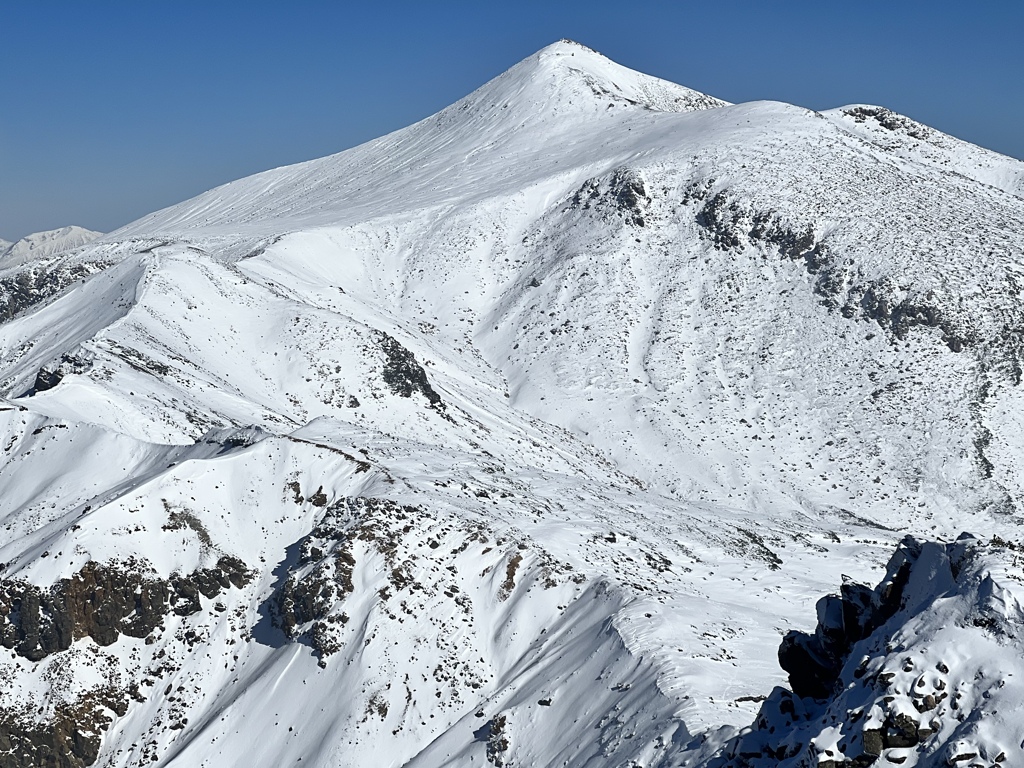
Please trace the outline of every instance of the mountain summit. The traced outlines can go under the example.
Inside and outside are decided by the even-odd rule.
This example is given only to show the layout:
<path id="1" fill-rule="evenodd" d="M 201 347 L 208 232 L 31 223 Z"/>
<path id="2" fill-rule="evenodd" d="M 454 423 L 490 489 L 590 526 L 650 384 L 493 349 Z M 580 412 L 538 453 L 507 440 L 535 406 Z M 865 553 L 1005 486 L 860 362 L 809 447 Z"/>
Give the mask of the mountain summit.
<path id="1" fill-rule="evenodd" d="M 1 742 L 11 765 L 314 766 L 863 766 L 1018 763 L 1022 669 L 1019 543 L 1024 484 L 1021 165 L 874 106 L 858 105 L 822 113 L 772 101 L 733 105 L 622 67 L 565 40 L 538 52 L 450 107 L 409 127 L 336 155 L 243 178 L 146 217 L 77 249 L 0 267 L 0 521 Z"/>
<path id="2" fill-rule="evenodd" d="M 373 211 L 445 205 L 458 200 L 459 191 L 476 195 L 509 195 L 559 171 L 572 172 L 579 164 L 604 161 L 611 147 L 626 142 L 633 124 L 655 113 L 684 113 L 721 107 L 726 103 L 684 87 L 625 68 L 579 44 L 563 41 L 540 50 L 458 102 L 416 124 L 337 155 L 266 172 L 219 188 L 145 218 L 116 233 L 124 237 L 155 231 L 177 232 L 198 229 L 221 232 L 269 233 L 280 224 L 262 227 L 269 220 L 293 219 L 296 227 L 329 225 L 373 215 Z"/>

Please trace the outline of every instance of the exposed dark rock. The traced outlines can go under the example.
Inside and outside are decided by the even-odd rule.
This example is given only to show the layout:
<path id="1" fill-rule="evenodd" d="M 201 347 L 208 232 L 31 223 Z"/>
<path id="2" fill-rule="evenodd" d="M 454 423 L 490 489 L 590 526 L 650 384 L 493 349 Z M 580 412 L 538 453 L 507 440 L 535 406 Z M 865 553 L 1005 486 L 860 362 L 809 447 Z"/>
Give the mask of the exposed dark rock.
<path id="1" fill-rule="evenodd" d="M 127 713 L 129 692 L 103 689 L 86 696 L 71 704 L 59 704 L 51 720 L 41 723 L 0 708 L 0 768 L 83 768 L 94 764 L 98 756 L 102 734 L 111 722 L 107 709 L 122 715 Z"/>
<path id="2" fill-rule="evenodd" d="M 918 723 L 908 716 L 901 713 L 887 720 L 887 724 L 885 736 L 885 741 L 887 748 L 907 748 L 916 746 L 919 742 L 918 729 Z"/>
<path id="3" fill-rule="evenodd" d="M 109 348 L 131 367 L 138 372 L 158 378 L 165 378 L 171 373 L 171 367 L 165 363 L 156 360 L 137 349 L 113 342 L 108 342 Z"/>
<path id="4" fill-rule="evenodd" d="M 929 136 L 928 128 L 904 116 L 882 107 L 861 106 L 843 110 L 844 114 L 852 118 L 857 122 L 862 123 L 873 121 L 887 130 L 895 132 L 900 132 L 919 140 L 927 140 Z"/>
<path id="5" fill-rule="evenodd" d="M 877 757 L 881 755 L 886 746 L 885 734 L 882 728 L 874 728 L 863 730 L 863 748 L 865 754 Z"/>
<path id="6" fill-rule="evenodd" d="M 629 168 L 620 168 L 615 170 L 610 178 L 589 178 L 574 194 L 571 200 L 571 207 L 580 210 L 597 210 L 607 213 L 617 215 L 630 224 L 641 227 L 645 226 L 644 213 L 650 203 L 650 197 L 643 179 L 639 173 Z"/>
<path id="7" fill-rule="evenodd" d="M 774 250 L 784 258 L 796 261 L 801 259 L 810 273 L 816 275 L 829 265 L 827 246 L 822 242 L 818 241 L 812 227 L 795 228 L 783 222 L 777 213 L 770 211 L 750 211 L 738 201 L 731 199 L 726 192 L 719 192 L 707 200 L 696 215 L 696 221 L 706 232 L 717 249 L 726 251 L 740 248 L 747 242 Z M 829 273 L 819 275 L 815 291 L 824 296 L 830 295 L 835 278 Z M 698 186 L 694 191 L 694 195 L 707 192 Z M 692 199 L 704 199 L 698 196 Z"/>
<path id="8" fill-rule="evenodd" d="M 396 545 L 394 538 L 417 509 L 380 498 L 346 498 L 329 507 L 312 531 L 299 542 L 297 562 L 289 568 L 288 575 L 280 589 L 271 597 L 271 614 L 274 625 L 283 630 L 289 638 L 307 640 L 322 660 L 341 649 L 336 631 L 349 620 L 339 607 L 354 588 L 352 577 L 356 563 L 353 550 L 356 541 L 372 541 L 383 555 L 391 576 L 391 584 L 397 590 L 410 586 L 413 580 L 393 557 Z"/>
<path id="9" fill-rule="evenodd" d="M 777 687 L 763 703 L 752 726 L 727 744 L 709 764 L 713 768 L 773 768 L 783 761 L 798 768 L 831 764 L 843 768 L 867 767 L 890 758 L 892 749 L 933 749 L 928 740 L 942 727 L 931 717 L 942 716 L 938 704 L 947 697 L 945 680 L 930 688 L 920 681 L 908 692 L 905 682 L 896 684 L 897 674 L 916 673 L 912 657 L 900 659 L 898 668 L 877 663 L 893 651 L 889 622 L 901 611 L 925 609 L 907 604 L 907 590 L 918 562 L 928 552 L 923 572 L 926 579 L 943 578 L 936 568 L 948 568 L 947 578 L 954 578 L 974 550 L 975 540 L 967 535 L 939 550 L 906 536 L 890 560 L 885 578 L 873 589 L 851 582 L 844 583 L 838 595 L 829 595 L 817 602 L 818 625 L 813 633 L 788 632 L 779 649 L 780 665 L 789 673 L 792 692 Z M 813 743 L 824 724 L 831 722 L 839 727 L 838 754 L 819 753 Z M 935 668 L 945 675 L 951 670 L 941 661 Z M 854 648 L 861 656 L 858 664 L 850 663 Z M 889 706 L 898 697 L 902 701 Z"/>
<path id="10" fill-rule="evenodd" d="M 644 211 L 649 204 L 650 200 L 643 178 L 636 172 L 630 169 L 623 168 L 615 171 L 609 186 L 609 191 L 618 209 L 628 221 L 637 226 L 645 226 Z"/>
<path id="11" fill-rule="evenodd" d="M 944 341 L 952 352 L 961 352 L 967 346 L 977 343 L 945 317 L 937 303 L 938 299 L 932 291 L 926 294 L 923 299 L 899 298 L 900 290 L 896 287 L 882 281 L 851 288 L 843 312 L 848 316 L 862 316 L 874 320 L 883 328 L 890 330 L 897 339 L 905 341 L 912 327 L 921 326 L 942 329 Z"/>
<path id="12" fill-rule="evenodd" d="M 73 373 L 77 374 L 87 370 L 91 367 L 91 362 L 69 354 L 63 354 L 60 360 L 41 367 L 38 371 L 32 387 L 24 396 L 30 396 L 56 387 L 66 375 Z"/>
<path id="13" fill-rule="evenodd" d="M 696 215 L 696 222 L 708 232 L 715 247 L 721 250 L 728 250 L 741 247 L 742 243 L 740 236 L 742 232 L 739 221 L 742 212 L 738 204 L 730 201 L 723 192 L 719 192 L 709 199 Z"/>
<path id="14" fill-rule="evenodd" d="M 908 580 L 912 563 L 920 553 L 920 546 L 914 539 L 908 537 L 901 544 L 894 559 L 901 558 L 901 563 L 889 577 L 875 590 L 859 584 L 844 584 L 839 595 L 828 595 L 817 602 L 818 626 L 814 634 L 791 631 L 786 634 L 779 649 L 779 665 L 789 673 L 792 692 L 801 697 L 824 698 L 831 694 L 854 643 L 864 639 L 892 617 L 901 607 L 902 594 Z"/>
<path id="15" fill-rule="evenodd" d="M 63 377 L 59 372 L 51 371 L 41 368 L 38 372 L 32 388 L 33 392 L 42 392 L 54 388 L 59 384 Z"/>
<path id="16" fill-rule="evenodd" d="M 490 719 L 485 725 L 476 731 L 474 735 L 486 742 L 486 756 L 488 761 L 497 767 L 505 765 L 505 754 L 511 746 L 505 731 L 507 724 L 507 716 L 499 714 Z"/>
<path id="17" fill-rule="evenodd" d="M 424 369 L 417 361 L 414 355 L 391 336 L 380 330 L 373 330 L 373 338 L 383 352 L 385 357 L 382 378 L 392 392 L 402 397 L 411 397 L 414 392 L 419 392 L 427 399 L 431 407 L 442 410 L 445 406 L 440 396 L 430 385 Z"/>
<path id="18" fill-rule="evenodd" d="M 794 229 L 784 224 L 776 214 L 769 212 L 760 212 L 753 216 L 749 236 L 751 240 L 767 244 L 776 248 L 783 257 L 792 260 L 803 260 L 810 274 L 817 274 L 825 265 L 826 246 L 818 241 L 812 227 L 807 226 L 801 230 Z"/>
<path id="19" fill-rule="evenodd" d="M 68 266 L 54 265 L 33 265 L 15 275 L 0 279 L 0 323 L 6 322 L 24 310 L 60 293 L 78 280 L 101 271 L 106 265 L 98 263 L 80 263 Z"/>
<path id="20" fill-rule="evenodd" d="M 140 563 L 132 561 L 107 564 L 89 562 L 70 579 L 62 579 L 50 588 L 43 588 L 15 579 L 0 579 L 0 644 L 29 660 L 38 661 L 54 653 L 68 649 L 75 640 L 89 636 L 100 646 L 112 645 L 122 635 L 143 639 L 163 624 L 163 618 L 172 612 L 183 617 L 202 610 L 202 597 L 212 599 L 229 587 L 242 588 L 251 578 L 251 573 L 240 560 L 225 555 L 212 569 L 200 569 L 188 575 L 175 574 L 167 579 L 150 577 Z"/>
<path id="21" fill-rule="evenodd" d="M 773 250 L 784 258 L 803 262 L 808 272 L 816 277 L 813 290 L 822 298 L 824 305 L 848 318 L 867 318 L 875 321 L 899 340 L 905 340 L 913 327 L 920 326 L 942 329 L 944 341 L 952 352 L 960 352 L 980 341 L 943 311 L 941 298 L 931 291 L 915 297 L 888 280 L 862 281 L 851 269 L 851 265 L 835 263 L 825 242 L 817 240 L 812 226 L 796 227 L 786 224 L 775 212 L 751 210 L 745 205 L 721 191 L 708 199 L 696 215 L 696 220 L 719 250 L 737 249 L 748 243 Z M 1020 341 L 1008 329 L 1004 339 L 1015 349 Z M 1019 368 L 1019 355 L 1011 350 L 1009 366 Z M 707 194 L 703 187 L 696 187 L 693 199 L 704 199 L 698 194 Z"/>

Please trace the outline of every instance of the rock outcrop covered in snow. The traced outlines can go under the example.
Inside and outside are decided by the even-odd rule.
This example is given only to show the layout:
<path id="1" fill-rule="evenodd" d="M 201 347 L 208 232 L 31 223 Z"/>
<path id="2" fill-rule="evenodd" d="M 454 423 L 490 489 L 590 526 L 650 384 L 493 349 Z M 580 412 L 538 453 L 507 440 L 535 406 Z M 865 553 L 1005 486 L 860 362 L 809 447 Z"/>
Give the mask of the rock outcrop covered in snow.
<path id="1" fill-rule="evenodd" d="M 890 560 L 885 577 L 873 591 L 859 584 L 843 583 L 841 594 L 824 597 L 817 603 L 818 625 L 814 634 L 788 633 L 779 650 L 780 664 L 789 672 L 791 689 L 776 688 L 762 706 L 753 726 L 727 746 L 712 766 L 824 766 L 834 768 L 892 764 L 914 766 L 967 766 L 1014 765 L 1024 759 L 1019 733 L 1024 689 L 1019 677 L 1024 621 L 1020 585 L 1024 578 L 1021 545 L 997 539 L 985 544 L 965 533 L 951 544 L 905 539 Z"/>

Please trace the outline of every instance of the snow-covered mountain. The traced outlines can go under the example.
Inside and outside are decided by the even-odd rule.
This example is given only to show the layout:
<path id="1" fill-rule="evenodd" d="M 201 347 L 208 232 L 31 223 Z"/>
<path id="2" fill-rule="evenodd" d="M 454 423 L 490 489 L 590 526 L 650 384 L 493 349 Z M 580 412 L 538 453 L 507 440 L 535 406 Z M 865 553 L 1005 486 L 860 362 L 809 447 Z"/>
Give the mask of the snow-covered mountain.
<path id="1" fill-rule="evenodd" d="M 102 236 L 102 233 L 89 230 L 76 226 L 68 226 L 62 228 L 34 233 L 12 243 L 0 240 L 0 267 L 5 269 L 15 266 L 20 266 L 34 260 L 42 260 L 80 247 Z"/>
<path id="2" fill-rule="evenodd" d="M 74 257 L 76 250 L 100 237 L 101 233 L 73 226 L 31 234 L 14 243 L 0 242 L 0 322 L 8 320 L 23 309 L 64 290 L 75 278 L 91 274 L 97 269 L 97 265 L 85 265 L 76 261 Z"/>
<path id="3" fill-rule="evenodd" d="M 868 765 L 880 759 L 912 766 L 1024 760 L 1011 675 L 1019 657 L 1018 538 L 1022 499 L 1021 284 L 1024 267 L 1024 164 L 954 139 L 881 108 L 859 105 L 821 114 L 773 101 L 734 105 L 627 69 L 566 40 L 545 48 L 434 117 L 349 151 L 230 183 L 41 263 L 0 264 L 0 379 L 5 452 L 0 470 L 0 637 L 4 646 L 0 743 L 11 765 L 212 766 L 717 765 L 721 764 Z M 910 744 L 895 736 L 921 695 L 934 697 Z M 899 655 L 948 668 L 919 687 Z"/>

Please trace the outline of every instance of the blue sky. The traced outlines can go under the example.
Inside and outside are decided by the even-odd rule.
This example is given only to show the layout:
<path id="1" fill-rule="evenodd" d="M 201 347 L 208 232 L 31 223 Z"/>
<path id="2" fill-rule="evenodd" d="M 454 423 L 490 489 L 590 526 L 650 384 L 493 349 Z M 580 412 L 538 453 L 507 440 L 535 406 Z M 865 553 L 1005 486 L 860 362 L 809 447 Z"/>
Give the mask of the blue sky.
<path id="1" fill-rule="evenodd" d="M 68 2 L 44 0 L 0 0 L 0 236 L 11 240 L 33 231 L 72 224 L 108 231 L 149 212 L 250 173 L 339 151 L 410 123 L 440 109 L 548 43 L 569 36 L 628 66 L 734 101 L 776 99 L 820 109 L 857 102 L 882 104 L 957 136 L 1024 159 L 1024 3 L 998 0 L 984 3 L 902 1 L 732 2 L 390 2 L 362 3 L 156 0 Z"/>

